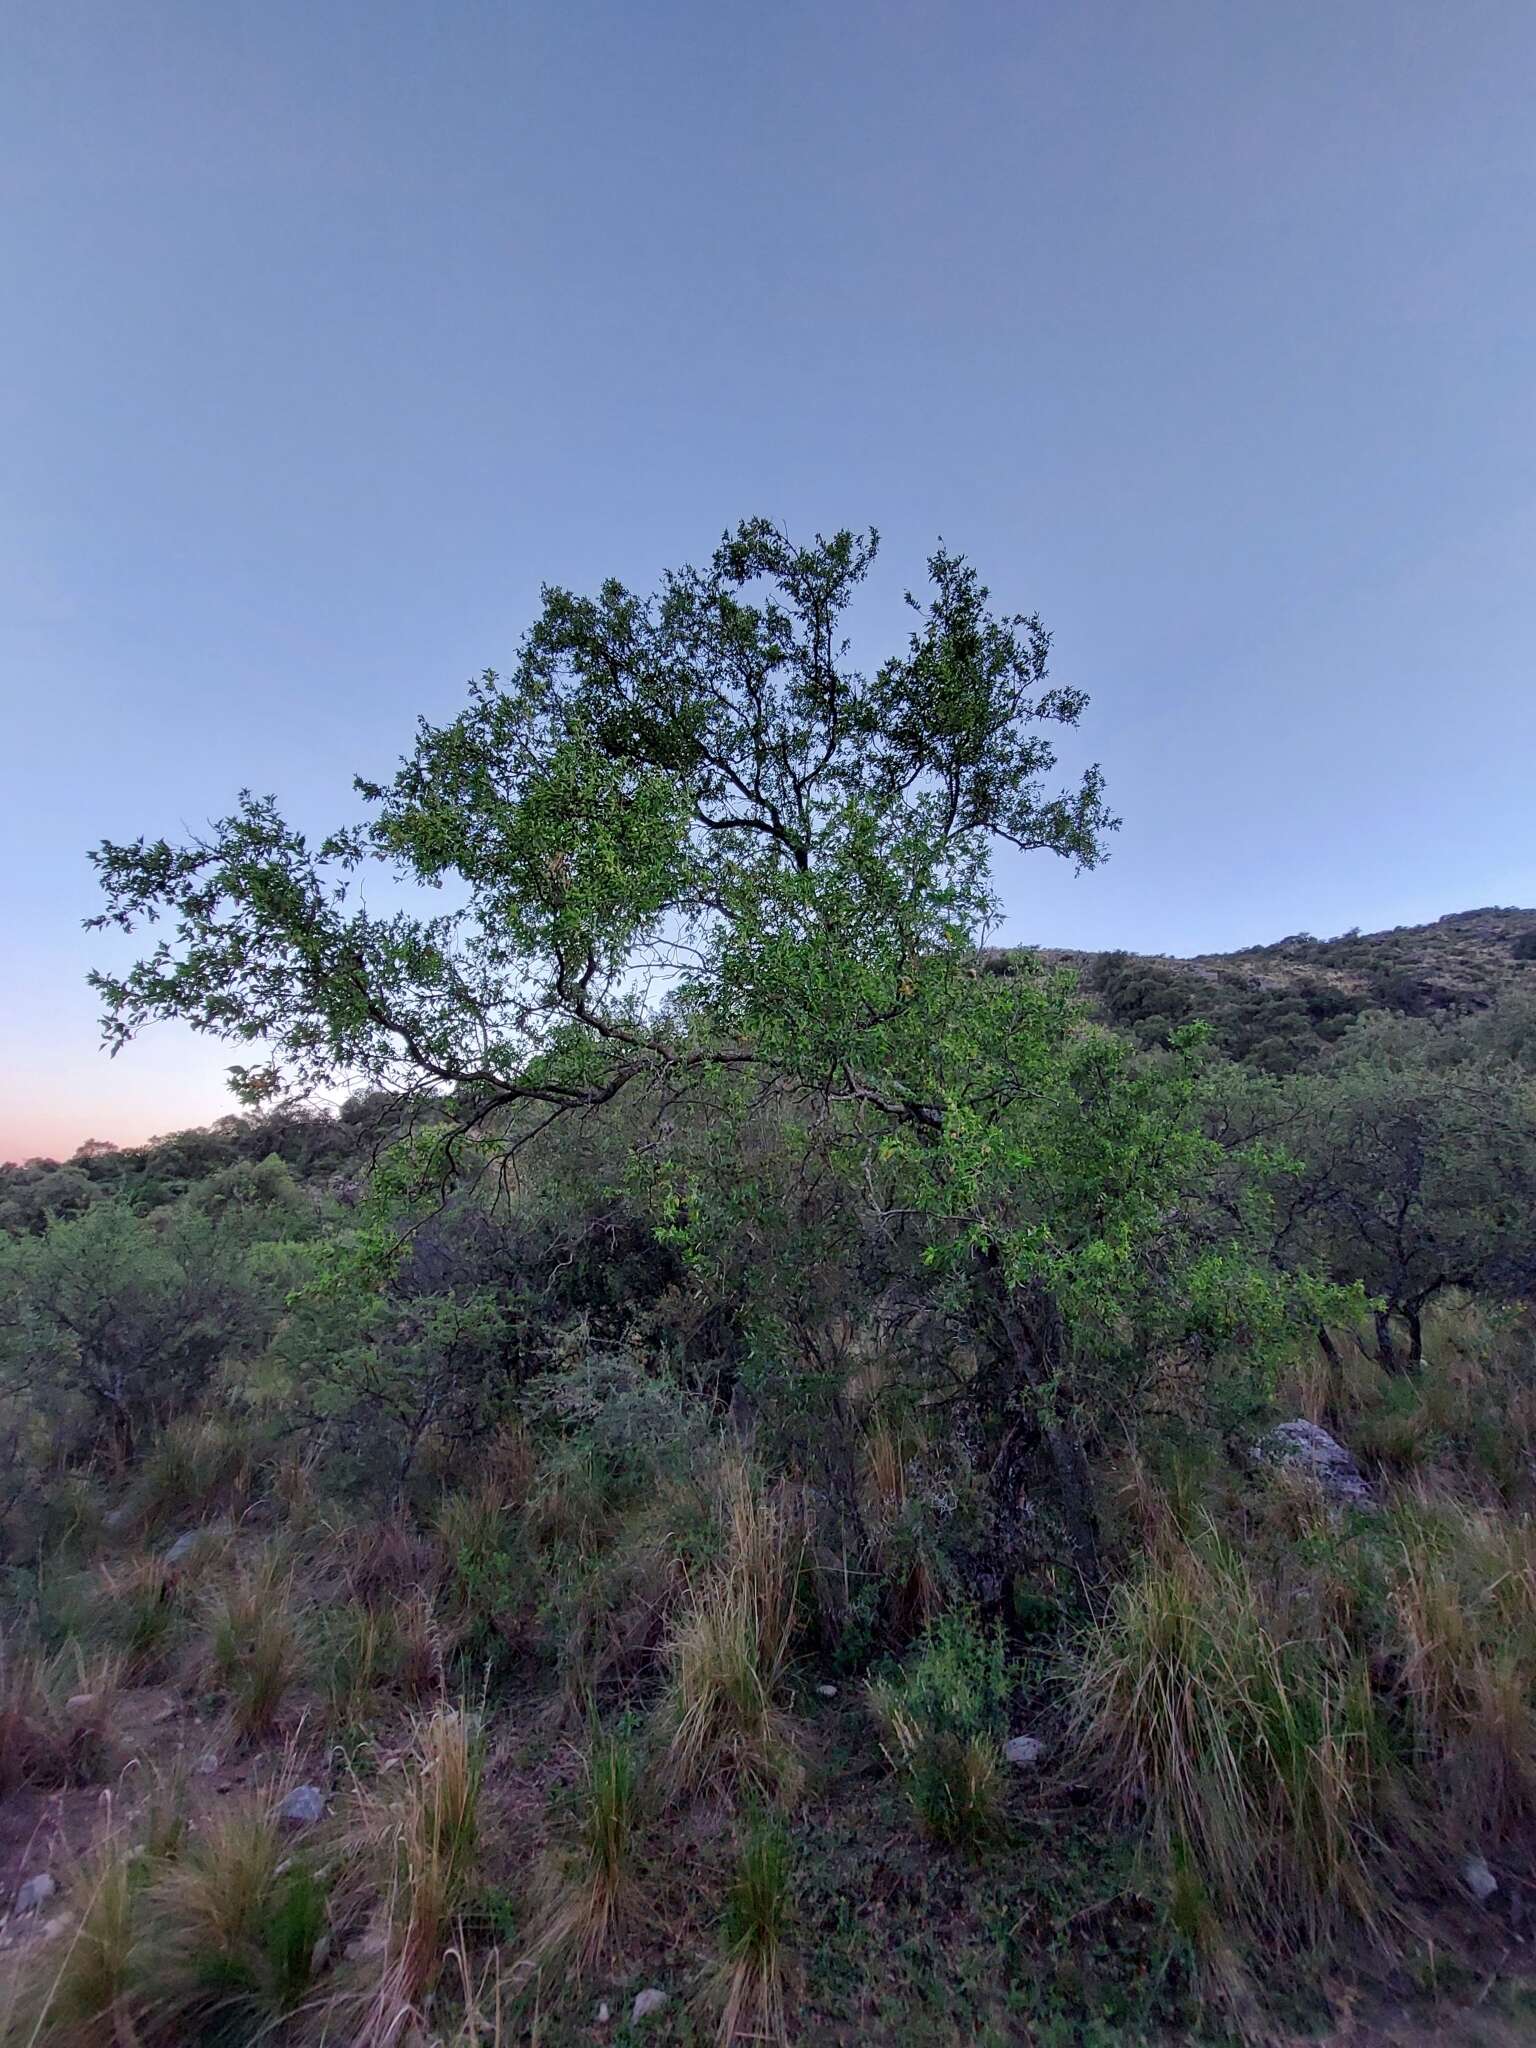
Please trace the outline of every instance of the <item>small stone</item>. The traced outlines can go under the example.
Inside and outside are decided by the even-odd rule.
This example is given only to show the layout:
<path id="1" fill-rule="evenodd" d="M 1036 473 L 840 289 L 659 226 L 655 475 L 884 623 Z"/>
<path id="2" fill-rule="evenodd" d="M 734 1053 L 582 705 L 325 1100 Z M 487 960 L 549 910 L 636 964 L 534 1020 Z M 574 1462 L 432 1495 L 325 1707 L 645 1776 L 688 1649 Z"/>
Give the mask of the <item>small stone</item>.
<path id="1" fill-rule="evenodd" d="M 1498 1881 L 1485 1859 L 1479 1856 L 1466 1858 L 1462 1868 L 1463 1878 L 1468 1890 L 1479 1903 L 1486 1903 L 1499 1889 Z"/>
<path id="2" fill-rule="evenodd" d="M 41 1931 L 44 1939 L 50 1941 L 57 1940 L 70 1929 L 73 1923 L 69 1913 L 61 1913 L 49 1919 L 43 1926 Z"/>
<path id="3" fill-rule="evenodd" d="M 599 2004 L 595 2023 L 600 2026 L 607 2026 L 611 2020 L 611 2012 L 609 2004 L 605 2001 Z"/>
<path id="4" fill-rule="evenodd" d="M 817 1684 L 816 1690 L 819 1696 L 830 1699 L 837 1696 L 837 1687 L 830 1683 Z"/>
<path id="5" fill-rule="evenodd" d="M 1029 1766 L 1037 1764 L 1044 1754 L 1045 1744 L 1040 1738 L 1027 1734 L 1020 1734 L 1005 1742 L 1003 1753 L 1006 1761 L 1017 1766 Z"/>
<path id="6" fill-rule="evenodd" d="M 48 1872 L 41 1872 L 23 1881 L 16 1894 L 15 1909 L 19 1915 L 35 1912 L 53 1896 L 57 1889 L 56 1881 Z"/>
<path id="7" fill-rule="evenodd" d="M 105 1513 L 102 1518 L 102 1526 L 109 1531 L 116 1531 L 126 1527 L 130 1520 L 129 1509 L 125 1506 L 120 1506 Z"/>
<path id="8" fill-rule="evenodd" d="M 217 1752 L 207 1751 L 199 1760 L 196 1767 L 198 1773 L 204 1775 L 213 1775 L 221 1768 L 221 1761 Z"/>
<path id="9" fill-rule="evenodd" d="M 278 1806 L 277 1817 L 280 1822 L 295 1826 L 311 1825 L 323 1819 L 326 1811 L 326 1798 L 321 1789 L 311 1784 L 301 1784 L 290 1791 Z"/>
<path id="10" fill-rule="evenodd" d="M 82 1692 L 69 1697 L 66 1702 L 66 1711 L 72 1714 L 84 1714 L 94 1710 L 97 1704 L 97 1695 L 89 1692 Z"/>
<path id="11" fill-rule="evenodd" d="M 637 1994 L 632 2006 L 631 2023 L 637 2023 L 655 2015 L 664 2009 L 668 2001 L 666 1992 L 658 1987 L 647 1987 Z"/>
<path id="12" fill-rule="evenodd" d="M 199 1544 L 203 1532 L 199 1530 L 191 1530 L 183 1533 L 170 1544 L 165 1553 L 165 1563 L 173 1566 L 185 1561 Z"/>

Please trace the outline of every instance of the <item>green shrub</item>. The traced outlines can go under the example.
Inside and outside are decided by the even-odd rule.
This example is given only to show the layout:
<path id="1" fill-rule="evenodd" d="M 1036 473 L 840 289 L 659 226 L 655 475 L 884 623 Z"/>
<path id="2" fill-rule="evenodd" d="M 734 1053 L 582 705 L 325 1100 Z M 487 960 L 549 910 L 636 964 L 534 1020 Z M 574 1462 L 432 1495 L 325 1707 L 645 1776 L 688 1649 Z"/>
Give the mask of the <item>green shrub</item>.
<path id="1" fill-rule="evenodd" d="M 871 1687 L 871 1701 L 886 1737 L 890 1759 L 902 1777 L 921 1826 L 935 1839 L 953 1844 L 978 1841 L 997 1824 L 1002 1800 L 1002 1743 L 1006 1734 L 1012 1685 L 1001 1629 L 984 1630 L 964 1611 L 954 1610 L 935 1621 L 900 1673 Z"/>

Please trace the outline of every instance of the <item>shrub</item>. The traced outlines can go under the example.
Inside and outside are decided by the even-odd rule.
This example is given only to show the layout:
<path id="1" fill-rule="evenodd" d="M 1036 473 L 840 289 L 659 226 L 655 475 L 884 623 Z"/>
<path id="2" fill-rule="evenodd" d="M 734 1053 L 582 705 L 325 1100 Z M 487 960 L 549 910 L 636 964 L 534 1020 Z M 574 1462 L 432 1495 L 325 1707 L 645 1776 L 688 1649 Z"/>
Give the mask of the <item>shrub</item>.
<path id="1" fill-rule="evenodd" d="M 1012 1688 L 1001 1630 L 983 1631 L 971 1617 L 957 1609 L 936 1621 L 900 1674 L 871 1687 L 871 1701 L 885 1734 L 891 1761 L 901 1775 L 920 1824 L 934 1839 L 953 1844 L 978 1841 L 996 1825 L 1002 1801 L 1002 1749 Z"/>

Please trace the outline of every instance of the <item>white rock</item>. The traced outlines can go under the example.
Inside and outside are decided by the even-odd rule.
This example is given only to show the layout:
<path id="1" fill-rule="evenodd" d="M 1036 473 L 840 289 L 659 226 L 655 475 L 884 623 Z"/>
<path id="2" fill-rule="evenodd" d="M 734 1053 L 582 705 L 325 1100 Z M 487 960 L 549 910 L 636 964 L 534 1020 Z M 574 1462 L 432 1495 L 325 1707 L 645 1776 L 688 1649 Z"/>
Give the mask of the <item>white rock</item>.
<path id="1" fill-rule="evenodd" d="M 185 1531 L 169 1545 L 164 1554 L 164 1560 L 169 1565 L 175 1565 L 184 1561 L 200 1543 L 203 1531 L 198 1530 Z"/>
<path id="2" fill-rule="evenodd" d="M 1479 1856 L 1466 1858 L 1462 1868 L 1463 1877 L 1468 1890 L 1479 1903 L 1486 1903 L 1499 1889 L 1498 1881 L 1485 1860 Z"/>
<path id="3" fill-rule="evenodd" d="M 50 1941 L 56 1940 L 69 1930 L 73 1923 L 70 1915 L 66 1912 L 54 1916 L 45 1923 L 41 1931 L 44 1939 Z"/>
<path id="4" fill-rule="evenodd" d="M 89 1692 L 83 1692 L 69 1697 L 66 1702 L 66 1712 L 81 1714 L 92 1711 L 97 1705 L 97 1695 Z"/>
<path id="5" fill-rule="evenodd" d="M 296 1826 L 311 1825 L 323 1819 L 326 1811 L 326 1799 L 322 1789 L 311 1784 L 302 1784 L 289 1791 L 277 1808 L 277 1817 L 280 1822 Z"/>
<path id="6" fill-rule="evenodd" d="M 830 1683 L 817 1684 L 816 1690 L 819 1696 L 830 1699 L 837 1696 L 837 1687 Z"/>
<path id="7" fill-rule="evenodd" d="M 611 2019 L 611 2011 L 608 2003 L 605 2001 L 600 2003 L 596 2017 L 596 2025 L 605 2026 L 609 2024 Z"/>
<path id="8" fill-rule="evenodd" d="M 1300 1418 L 1274 1426 L 1260 1441 L 1260 1451 L 1273 1460 L 1303 1470 L 1316 1480 L 1323 1492 L 1336 1502 L 1369 1507 L 1374 1498 L 1369 1484 L 1360 1473 L 1350 1452 L 1320 1426 Z"/>
<path id="9" fill-rule="evenodd" d="M 35 1912 L 53 1896 L 57 1889 L 56 1881 L 48 1872 L 34 1874 L 23 1882 L 16 1893 L 15 1910 L 20 1914 Z"/>
<path id="10" fill-rule="evenodd" d="M 1003 1753 L 1006 1761 L 1017 1766 L 1029 1766 L 1039 1763 L 1045 1751 L 1045 1744 L 1041 1739 L 1028 1734 L 1020 1734 L 1008 1740 L 1004 1746 Z"/>
<path id="11" fill-rule="evenodd" d="M 221 1766 L 221 1759 L 216 1751 L 208 1751 L 203 1754 L 196 1765 L 196 1769 L 199 1774 L 210 1775 L 217 1773 Z"/>
<path id="12" fill-rule="evenodd" d="M 658 1987 L 647 1987 L 637 1994 L 632 2006 L 631 2023 L 637 2023 L 662 2011 L 668 2002 L 667 1993 Z"/>

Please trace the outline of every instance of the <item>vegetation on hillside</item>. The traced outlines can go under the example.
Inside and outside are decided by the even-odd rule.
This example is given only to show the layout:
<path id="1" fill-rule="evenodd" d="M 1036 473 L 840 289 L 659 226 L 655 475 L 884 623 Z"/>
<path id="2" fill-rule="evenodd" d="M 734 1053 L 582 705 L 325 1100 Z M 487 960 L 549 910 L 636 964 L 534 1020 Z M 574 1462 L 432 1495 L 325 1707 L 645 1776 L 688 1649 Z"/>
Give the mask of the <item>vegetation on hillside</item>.
<path id="1" fill-rule="evenodd" d="M 550 591 L 509 677 L 491 676 L 318 846 L 249 796 L 203 841 L 99 848 L 108 923 L 170 933 L 135 968 L 97 978 L 114 1042 L 169 1016 L 244 1045 L 244 1112 L 207 1131 L 0 1174 L 0 1529 L 5 1577 L 0 1746 L 9 1884 L 50 1869 L 61 1891 L 10 1921 L 8 2037 L 19 2042 L 753 2040 L 1127 2042 L 1257 2039 L 1360 2012 L 1493 2027 L 1532 2010 L 1525 1927 L 1536 1892 L 1536 1053 L 1520 912 L 1477 914 L 1510 963 L 1449 1004 L 1398 960 L 1286 941 L 1281 1011 L 1164 963 L 993 955 L 988 854 L 996 840 L 1092 865 L 1113 827 L 1096 772 L 1059 790 L 1051 742 L 1086 706 L 1050 679 L 1039 620 L 999 614 L 962 559 L 938 552 L 905 649 L 861 672 L 839 629 L 876 544 L 844 533 L 801 550 L 755 521 L 652 595 Z M 339 1114 L 304 1107 L 302 1090 L 353 1087 Z"/>

